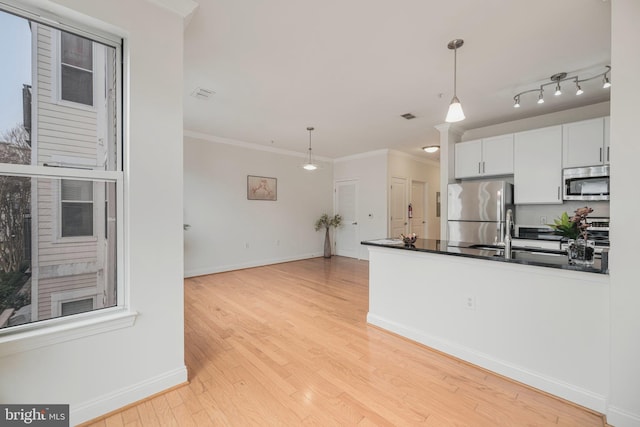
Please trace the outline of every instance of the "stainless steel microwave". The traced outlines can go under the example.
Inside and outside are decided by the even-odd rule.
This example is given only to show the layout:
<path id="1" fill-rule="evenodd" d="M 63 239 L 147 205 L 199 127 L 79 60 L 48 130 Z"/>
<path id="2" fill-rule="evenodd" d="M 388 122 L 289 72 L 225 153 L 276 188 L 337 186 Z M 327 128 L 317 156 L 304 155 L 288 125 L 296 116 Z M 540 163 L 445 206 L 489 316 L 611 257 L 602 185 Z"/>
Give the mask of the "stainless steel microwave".
<path id="1" fill-rule="evenodd" d="M 564 187 L 563 200 L 584 200 L 589 201 L 610 200 L 610 182 L 609 175 L 610 165 L 598 166 L 563 169 L 563 181 Z"/>

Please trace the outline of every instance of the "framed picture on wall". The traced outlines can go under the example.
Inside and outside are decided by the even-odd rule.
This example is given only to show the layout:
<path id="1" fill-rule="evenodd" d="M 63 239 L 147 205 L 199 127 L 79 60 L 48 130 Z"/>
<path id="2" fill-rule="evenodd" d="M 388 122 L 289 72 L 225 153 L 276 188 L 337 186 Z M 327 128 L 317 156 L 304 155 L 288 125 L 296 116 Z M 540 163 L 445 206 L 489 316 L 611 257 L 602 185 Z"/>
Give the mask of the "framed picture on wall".
<path id="1" fill-rule="evenodd" d="M 277 178 L 257 176 L 247 175 L 247 200 L 256 200 L 277 201 Z"/>

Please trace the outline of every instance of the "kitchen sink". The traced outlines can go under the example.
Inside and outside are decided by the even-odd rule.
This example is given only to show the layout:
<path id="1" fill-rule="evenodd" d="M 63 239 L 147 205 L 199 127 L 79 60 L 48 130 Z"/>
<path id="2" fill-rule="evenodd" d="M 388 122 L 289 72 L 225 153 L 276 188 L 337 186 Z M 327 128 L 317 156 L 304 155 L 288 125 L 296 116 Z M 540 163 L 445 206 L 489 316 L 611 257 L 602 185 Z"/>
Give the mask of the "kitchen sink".
<path id="1" fill-rule="evenodd" d="M 526 247 L 512 246 L 512 253 L 536 253 L 548 255 L 566 256 L 566 252 L 561 250 L 538 248 Z M 489 244 L 476 244 L 468 246 L 469 248 L 481 250 L 490 250 L 502 253 L 504 250 L 504 246 Z"/>

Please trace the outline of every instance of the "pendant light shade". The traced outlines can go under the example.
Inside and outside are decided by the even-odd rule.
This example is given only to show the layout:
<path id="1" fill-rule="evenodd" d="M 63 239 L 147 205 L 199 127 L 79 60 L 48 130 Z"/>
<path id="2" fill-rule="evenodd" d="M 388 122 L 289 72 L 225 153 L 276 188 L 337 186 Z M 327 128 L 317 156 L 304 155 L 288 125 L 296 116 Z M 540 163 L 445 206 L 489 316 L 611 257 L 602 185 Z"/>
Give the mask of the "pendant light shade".
<path id="1" fill-rule="evenodd" d="M 313 171 L 317 169 L 318 169 L 318 167 L 313 160 L 312 154 L 311 141 L 311 132 L 315 129 L 312 127 L 306 127 L 309 132 L 309 141 L 308 154 L 306 163 L 302 166 L 305 170 L 309 171 Z"/>
<path id="2" fill-rule="evenodd" d="M 455 39 L 448 43 L 448 48 L 454 50 L 454 94 L 449 107 L 447 115 L 445 121 L 451 123 L 460 121 L 466 119 L 463 111 L 462 106 L 457 96 L 456 89 L 457 91 L 457 49 L 463 45 L 464 41 L 461 39 Z"/>

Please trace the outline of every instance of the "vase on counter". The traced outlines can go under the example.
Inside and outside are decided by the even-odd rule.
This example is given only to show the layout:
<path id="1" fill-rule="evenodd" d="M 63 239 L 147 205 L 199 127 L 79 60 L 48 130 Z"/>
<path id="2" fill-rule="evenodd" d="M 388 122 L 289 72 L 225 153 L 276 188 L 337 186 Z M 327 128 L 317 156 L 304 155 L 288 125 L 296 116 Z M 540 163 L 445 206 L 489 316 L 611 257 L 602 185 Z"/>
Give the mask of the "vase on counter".
<path id="1" fill-rule="evenodd" d="M 584 266 L 592 266 L 594 262 L 595 246 L 595 240 L 587 240 L 582 238 L 568 239 L 568 247 L 567 251 L 570 264 Z"/>

